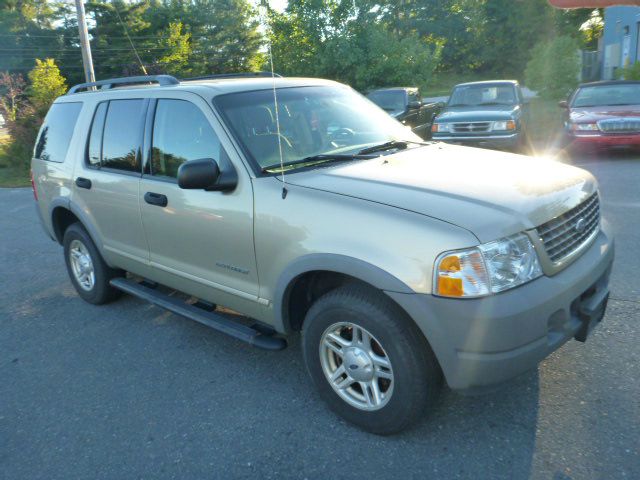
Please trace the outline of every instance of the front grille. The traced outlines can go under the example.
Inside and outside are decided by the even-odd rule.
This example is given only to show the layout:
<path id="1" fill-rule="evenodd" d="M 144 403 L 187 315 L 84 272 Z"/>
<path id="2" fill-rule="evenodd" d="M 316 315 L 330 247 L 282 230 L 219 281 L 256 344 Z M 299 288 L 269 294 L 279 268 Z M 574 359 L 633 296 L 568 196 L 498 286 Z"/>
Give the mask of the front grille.
<path id="1" fill-rule="evenodd" d="M 552 262 L 558 262 L 583 246 L 599 228 L 600 222 L 600 210 L 598 194 L 594 193 L 586 200 L 574 208 L 536 228 L 548 256 Z"/>
<path id="2" fill-rule="evenodd" d="M 640 132 L 640 118 L 632 117 L 628 117 L 626 118 L 622 118 L 602 120 L 598 122 L 598 126 L 601 131 L 607 133 L 636 133 Z"/>
<path id="3" fill-rule="evenodd" d="M 491 126 L 491 122 L 468 122 L 464 123 L 452 123 L 452 132 L 457 133 L 484 133 L 490 131 Z"/>

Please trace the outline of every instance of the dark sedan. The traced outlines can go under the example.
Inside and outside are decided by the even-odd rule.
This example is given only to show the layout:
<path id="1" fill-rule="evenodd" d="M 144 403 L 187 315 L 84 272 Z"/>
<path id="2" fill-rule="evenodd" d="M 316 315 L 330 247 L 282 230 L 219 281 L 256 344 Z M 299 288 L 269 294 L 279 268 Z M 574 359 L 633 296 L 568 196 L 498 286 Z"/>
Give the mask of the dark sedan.
<path id="1" fill-rule="evenodd" d="M 565 109 L 565 130 L 570 145 L 574 147 L 640 147 L 640 81 L 608 81 L 583 84 L 572 94 L 568 101 L 561 101 L 559 105 Z"/>
<path id="2" fill-rule="evenodd" d="M 521 151 L 527 146 L 526 121 L 528 109 L 517 81 L 504 81 L 500 80 L 467 83 L 456 85 L 445 108 L 436 118 L 432 127 L 433 139 L 453 143 L 465 144 L 482 147 L 497 148 Z"/>

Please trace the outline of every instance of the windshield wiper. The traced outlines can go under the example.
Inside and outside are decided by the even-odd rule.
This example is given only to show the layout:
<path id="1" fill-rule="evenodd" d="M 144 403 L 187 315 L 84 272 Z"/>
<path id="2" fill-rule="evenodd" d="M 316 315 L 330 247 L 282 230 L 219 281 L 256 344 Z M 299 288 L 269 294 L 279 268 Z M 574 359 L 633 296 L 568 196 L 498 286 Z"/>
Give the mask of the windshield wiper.
<path id="1" fill-rule="evenodd" d="M 430 144 L 426 142 L 421 142 L 409 140 L 392 140 L 387 142 L 377 145 L 369 147 L 363 149 L 358 152 L 359 155 L 365 155 L 394 149 L 398 149 L 403 150 L 407 148 L 409 144 L 414 144 L 424 146 Z"/>
<path id="2" fill-rule="evenodd" d="M 321 154 L 309 156 L 299 160 L 288 162 L 282 164 L 278 163 L 263 167 L 262 169 L 262 173 L 268 173 L 273 170 L 290 167 L 296 168 L 315 165 L 323 163 L 348 161 L 355 160 L 376 158 L 371 155 L 361 154 L 360 152 L 356 154 Z"/>
<path id="3" fill-rule="evenodd" d="M 512 105 L 511 103 L 497 102 L 494 101 L 490 102 L 486 102 L 478 104 L 478 105 L 482 106 L 483 105 L 492 105 L 490 106 L 497 105 Z"/>
<path id="4" fill-rule="evenodd" d="M 409 142 L 403 141 L 393 140 L 380 144 L 365 148 L 359 151 L 358 154 L 362 155 L 364 154 L 368 154 L 394 149 L 406 149 Z"/>

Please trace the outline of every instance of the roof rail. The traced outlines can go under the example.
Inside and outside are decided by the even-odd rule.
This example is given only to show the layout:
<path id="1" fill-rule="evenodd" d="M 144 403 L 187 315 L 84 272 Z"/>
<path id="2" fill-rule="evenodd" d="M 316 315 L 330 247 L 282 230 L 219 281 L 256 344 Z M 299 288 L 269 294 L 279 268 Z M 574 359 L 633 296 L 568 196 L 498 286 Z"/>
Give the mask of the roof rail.
<path id="1" fill-rule="evenodd" d="M 84 83 L 73 86 L 67 93 L 67 95 L 73 94 L 85 89 L 88 90 L 93 87 L 100 87 L 100 89 L 110 89 L 118 85 L 129 85 L 151 83 L 157 83 L 161 86 L 176 85 L 180 83 L 175 77 L 168 75 L 151 75 L 149 76 L 137 76 L 117 78 Z"/>
<path id="2" fill-rule="evenodd" d="M 259 71 L 257 72 L 250 72 L 228 73 L 214 74 L 202 76 L 186 78 L 181 80 L 187 81 L 196 80 L 216 79 L 231 78 L 261 77 L 272 77 L 272 73 L 264 71 Z M 280 78 L 283 76 L 279 74 L 274 72 L 273 76 Z"/>

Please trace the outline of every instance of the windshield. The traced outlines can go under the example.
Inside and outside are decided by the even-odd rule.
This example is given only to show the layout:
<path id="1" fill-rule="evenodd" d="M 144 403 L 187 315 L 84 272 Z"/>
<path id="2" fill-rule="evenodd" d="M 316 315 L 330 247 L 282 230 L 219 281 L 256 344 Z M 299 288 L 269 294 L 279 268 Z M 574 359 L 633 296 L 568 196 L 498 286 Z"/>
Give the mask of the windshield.
<path id="1" fill-rule="evenodd" d="M 387 111 L 400 111 L 405 109 L 405 93 L 402 91 L 387 90 L 389 91 L 375 91 L 368 94 L 367 98 L 376 104 L 381 108 Z"/>
<path id="2" fill-rule="evenodd" d="M 420 138 L 376 106 L 348 87 L 332 86 L 282 88 L 277 90 L 280 131 L 280 139 L 278 137 L 272 89 L 221 95 L 214 100 L 234 132 L 260 170 L 280 162 L 279 149 L 282 148 L 283 162 L 289 164 L 289 168 L 295 168 L 297 162 L 304 163 L 304 159 L 318 155 L 351 154 L 368 147 L 394 140 L 406 140 L 412 142 L 421 142 Z"/>
<path id="3" fill-rule="evenodd" d="M 592 86 L 580 88 L 574 97 L 572 107 L 610 106 L 617 105 L 625 105 L 640 104 L 640 83 L 638 84 L 624 84 L 612 85 Z"/>
<path id="4" fill-rule="evenodd" d="M 514 86 L 510 84 L 505 84 L 501 85 L 467 85 L 455 87 L 448 103 L 449 106 L 466 106 L 489 105 L 514 105 L 516 102 L 516 94 Z"/>

